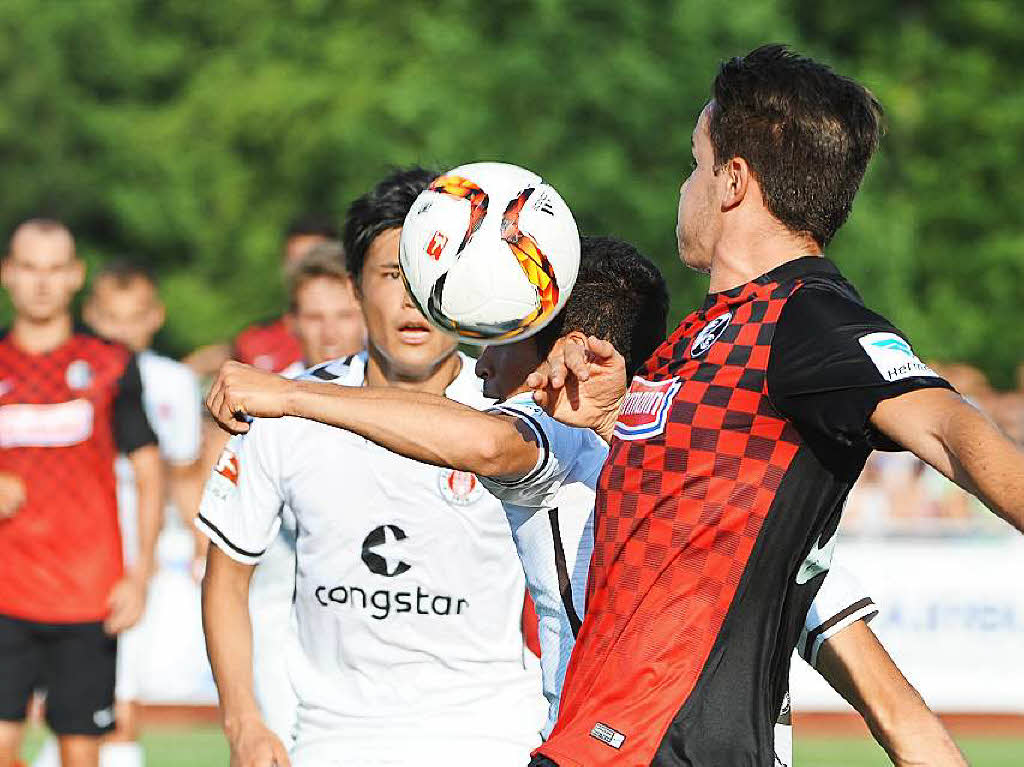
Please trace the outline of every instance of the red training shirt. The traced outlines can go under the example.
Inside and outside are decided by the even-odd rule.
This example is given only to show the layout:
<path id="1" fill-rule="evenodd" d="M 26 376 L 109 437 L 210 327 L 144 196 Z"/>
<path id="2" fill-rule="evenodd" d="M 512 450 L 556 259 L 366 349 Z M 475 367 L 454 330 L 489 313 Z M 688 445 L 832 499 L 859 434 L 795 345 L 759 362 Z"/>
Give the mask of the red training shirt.
<path id="1" fill-rule="evenodd" d="M 19 475 L 26 487 L 26 503 L 11 517 L 0 521 L 0 614 L 49 624 L 102 621 L 109 613 L 107 602 L 111 589 L 123 575 L 122 552 L 115 493 L 114 460 L 118 451 L 128 453 L 157 441 L 143 411 L 140 376 L 135 358 L 128 349 L 77 329 L 69 340 L 53 351 L 33 355 L 18 347 L 9 333 L 0 335 L 0 471 Z"/>

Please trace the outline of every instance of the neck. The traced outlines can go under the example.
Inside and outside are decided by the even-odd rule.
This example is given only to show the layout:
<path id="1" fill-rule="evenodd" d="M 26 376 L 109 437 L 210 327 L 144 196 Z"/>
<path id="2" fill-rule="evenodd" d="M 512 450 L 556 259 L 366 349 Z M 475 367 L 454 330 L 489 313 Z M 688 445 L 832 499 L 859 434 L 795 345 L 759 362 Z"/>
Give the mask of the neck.
<path id="1" fill-rule="evenodd" d="M 438 361 L 429 371 L 416 375 L 410 375 L 402 371 L 388 361 L 384 355 L 373 345 L 369 343 L 365 379 L 365 385 L 377 387 L 393 387 L 406 390 L 439 395 L 443 396 L 448 387 L 461 371 L 462 362 L 458 354 L 454 352 Z"/>
<path id="2" fill-rule="evenodd" d="M 822 252 L 816 241 L 808 235 L 795 234 L 783 228 L 776 221 L 764 227 L 753 231 L 736 233 L 732 236 L 723 237 L 715 247 L 711 263 L 709 292 L 716 293 L 743 285 L 785 263 L 806 256 L 821 256 Z"/>
<path id="3" fill-rule="evenodd" d="M 65 312 L 49 319 L 38 321 L 23 317 L 16 317 L 11 330 L 13 339 L 18 347 L 32 354 L 40 354 L 50 352 L 64 344 L 71 337 L 73 330 L 73 323 L 70 313 Z"/>

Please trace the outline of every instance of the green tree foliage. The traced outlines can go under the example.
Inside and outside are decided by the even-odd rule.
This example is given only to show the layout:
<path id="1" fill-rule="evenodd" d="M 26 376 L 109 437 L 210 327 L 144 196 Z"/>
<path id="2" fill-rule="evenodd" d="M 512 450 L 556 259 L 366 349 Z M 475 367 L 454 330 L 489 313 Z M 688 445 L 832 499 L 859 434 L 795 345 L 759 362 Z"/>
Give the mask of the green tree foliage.
<path id="1" fill-rule="evenodd" d="M 0 221 L 4 232 L 29 213 L 50 212 L 68 220 L 91 263 L 119 254 L 144 259 L 157 267 L 170 312 L 166 341 L 175 352 L 224 337 L 280 307 L 279 251 L 282 231 L 294 214 L 311 209 L 341 218 L 348 203 L 391 166 L 416 162 L 444 167 L 475 160 L 505 160 L 542 172 L 568 199 L 585 231 L 625 236 L 661 263 L 672 284 L 675 317 L 684 314 L 706 289 L 706 278 L 683 269 L 676 260 L 674 230 L 678 186 L 689 169 L 689 135 L 719 61 L 767 41 L 788 41 L 870 84 L 889 109 L 890 131 L 850 222 L 831 250 L 875 305 L 908 329 L 924 354 L 975 361 L 1006 383 L 1024 345 L 1024 323 L 1015 322 L 1024 289 L 1020 190 L 1011 171 L 1020 162 L 1024 102 L 1014 79 L 1024 50 L 1012 1 L 915 3 L 904 10 L 873 0 L 849 4 L 761 1 L 732 6 L 688 0 L 629 3 L 547 0 L 336 2 L 329 0 L 84 0 L 75 4 L 5 0 L 0 9 L 0 144 L 5 181 L 0 187 Z"/>

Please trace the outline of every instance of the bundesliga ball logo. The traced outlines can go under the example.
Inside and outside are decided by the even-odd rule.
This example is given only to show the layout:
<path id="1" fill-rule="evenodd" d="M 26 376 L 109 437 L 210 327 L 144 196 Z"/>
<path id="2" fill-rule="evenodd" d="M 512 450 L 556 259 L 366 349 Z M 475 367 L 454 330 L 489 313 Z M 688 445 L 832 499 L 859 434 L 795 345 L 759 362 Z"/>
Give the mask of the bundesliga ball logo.
<path id="1" fill-rule="evenodd" d="M 498 163 L 479 163 L 457 167 L 434 180 L 414 203 L 403 224 L 400 245 L 400 264 L 407 289 L 422 314 L 436 327 L 466 342 L 477 344 L 505 343 L 523 339 L 542 329 L 563 306 L 576 280 L 580 256 L 579 232 L 571 212 L 558 193 L 535 174 L 517 166 Z"/>

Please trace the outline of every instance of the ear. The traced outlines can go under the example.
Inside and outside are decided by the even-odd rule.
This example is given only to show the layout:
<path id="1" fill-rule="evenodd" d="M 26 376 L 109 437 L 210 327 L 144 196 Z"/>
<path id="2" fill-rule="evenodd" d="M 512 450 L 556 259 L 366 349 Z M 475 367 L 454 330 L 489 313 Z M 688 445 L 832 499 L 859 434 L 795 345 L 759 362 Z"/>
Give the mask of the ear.
<path id="1" fill-rule="evenodd" d="M 733 157 L 724 164 L 719 171 L 722 178 L 723 187 L 722 192 L 722 210 L 726 211 L 737 207 L 743 202 L 751 188 L 756 183 L 749 165 L 743 157 Z"/>
<path id="2" fill-rule="evenodd" d="M 72 264 L 72 270 L 71 277 L 74 287 L 74 292 L 80 291 L 84 285 L 86 274 L 86 265 L 81 259 L 75 258 Z"/>
<path id="3" fill-rule="evenodd" d="M 165 324 L 166 318 L 166 308 L 162 301 L 158 301 L 154 308 L 154 324 L 155 326 L 154 331 L 158 330 Z"/>

